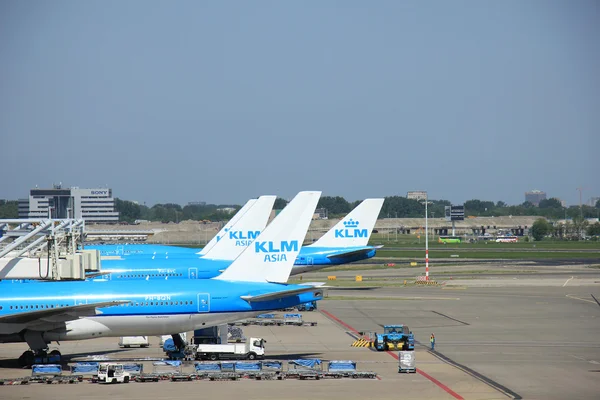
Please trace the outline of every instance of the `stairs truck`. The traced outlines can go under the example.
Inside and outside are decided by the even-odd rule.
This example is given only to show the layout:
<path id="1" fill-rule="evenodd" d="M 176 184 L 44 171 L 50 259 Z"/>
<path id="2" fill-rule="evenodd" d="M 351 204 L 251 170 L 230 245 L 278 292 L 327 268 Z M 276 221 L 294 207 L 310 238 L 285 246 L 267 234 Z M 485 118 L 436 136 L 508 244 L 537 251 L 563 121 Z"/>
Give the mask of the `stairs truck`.
<path id="1" fill-rule="evenodd" d="M 406 325 L 384 325 L 384 333 L 376 333 L 374 343 L 374 347 L 379 351 L 397 350 L 410 351 L 414 350 L 414 336 Z"/>
<path id="2" fill-rule="evenodd" d="M 244 359 L 253 360 L 259 358 L 264 358 L 265 350 L 264 345 L 266 341 L 261 338 L 250 338 L 243 343 L 213 344 L 200 344 L 196 346 L 196 359 L 201 360 L 239 359 Z"/>

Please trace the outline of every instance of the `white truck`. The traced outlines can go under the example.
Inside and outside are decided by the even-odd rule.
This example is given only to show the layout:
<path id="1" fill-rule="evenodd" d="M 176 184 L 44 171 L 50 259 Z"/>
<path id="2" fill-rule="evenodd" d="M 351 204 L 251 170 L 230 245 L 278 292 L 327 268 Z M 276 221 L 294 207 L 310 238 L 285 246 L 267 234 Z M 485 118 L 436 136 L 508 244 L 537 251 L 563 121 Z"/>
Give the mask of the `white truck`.
<path id="1" fill-rule="evenodd" d="M 126 337 L 120 337 L 120 339 L 118 345 L 123 348 L 128 348 L 132 346 L 138 346 L 142 348 L 148 347 L 149 345 L 149 340 L 147 336 L 128 336 Z"/>
<path id="2" fill-rule="evenodd" d="M 98 371 L 98 383 L 129 383 L 130 379 L 130 375 L 124 368 L 123 364 L 109 363 L 100 363 Z"/>
<path id="3" fill-rule="evenodd" d="M 242 343 L 214 344 L 198 344 L 196 350 L 196 359 L 212 360 L 227 359 L 246 359 L 253 360 L 259 358 L 263 358 L 265 353 L 265 349 L 264 345 L 266 341 L 261 338 L 249 338 L 246 342 Z"/>

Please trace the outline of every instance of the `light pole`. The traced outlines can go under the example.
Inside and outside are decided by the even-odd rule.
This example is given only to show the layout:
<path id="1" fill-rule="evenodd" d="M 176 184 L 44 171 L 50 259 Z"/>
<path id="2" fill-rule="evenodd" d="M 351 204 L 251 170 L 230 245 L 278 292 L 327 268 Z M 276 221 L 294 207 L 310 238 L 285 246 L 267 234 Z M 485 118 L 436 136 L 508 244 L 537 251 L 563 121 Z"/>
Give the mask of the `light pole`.
<path id="1" fill-rule="evenodd" d="M 428 199 L 426 195 L 425 200 L 425 248 L 426 246 L 425 253 L 425 261 L 426 267 L 425 274 L 426 272 L 425 279 L 427 281 L 429 281 L 429 267 L 428 246 Z"/>

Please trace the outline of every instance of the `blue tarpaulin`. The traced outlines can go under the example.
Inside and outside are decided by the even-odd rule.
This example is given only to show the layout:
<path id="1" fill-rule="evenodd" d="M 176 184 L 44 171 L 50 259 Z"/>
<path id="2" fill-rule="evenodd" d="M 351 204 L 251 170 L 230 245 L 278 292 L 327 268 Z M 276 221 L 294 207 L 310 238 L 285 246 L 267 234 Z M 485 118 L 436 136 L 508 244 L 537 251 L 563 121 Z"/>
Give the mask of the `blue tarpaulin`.
<path id="1" fill-rule="evenodd" d="M 334 360 L 329 362 L 329 366 L 328 370 L 331 371 L 356 371 L 356 362 L 349 360 Z"/>
<path id="2" fill-rule="evenodd" d="M 233 362 L 221 362 L 221 371 L 226 372 L 234 372 L 235 368 L 235 363 Z"/>
<path id="3" fill-rule="evenodd" d="M 266 368 L 277 370 L 282 370 L 282 362 L 278 361 L 262 361 L 262 367 L 263 369 Z"/>
<path id="4" fill-rule="evenodd" d="M 259 362 L 236 362 L 235 365 L 235 370 L 238 371 L 259 371 L 261 370 L 261 366 Z"/>
<path id="5" fill-rule="evenodd" d="M 32 368 L 32 375 L 48 374 L 57 375 L 61 374 L 62 373 L 62 369 L 61 365 L 53 364 L 48 364 L 46 365 L 33 365 Z"/>
<path id="6" fill-rule="evenodd" d="M 198 371 L 214 372 L 218 372 L 222 369 L 221 368 L 219 363 L 196 363 L 195 366 L 195 370 Z"/>
<path id="7" fill-rule="evenodd" d="M 164 361 L 158 361 L 153 363 L 154 366 L 168 366 L 177 367 L 181 366 L 181 363 L 183 363 L 179 360 L 168 360 Z"/>
<path id="8" fill-rule="evenodd" d="M 77 363 L 71 367 L 71 373 L 82 374 L 94 374 L 98 372 L 99 363 L 97 362 L 80 362 L 82 363 Z"/>
<path id="9" fill-rule="evenodd" d="M 163 350 L 166 352 L 175 352 L 177 349 L 172 338 L 166 339 L 163 345 Z"/>
<path id="10" fill-rule="evenodd" d="M 307 368 L 315 369 L 317 367 L 321 365 L 321 360 L 319 359 L 299 359 L 295 360 L 290 360 L 289 363 L 290 364 Z"/>
<path id="11" fill-rule="evenodd" d="M 123 367 L 124 371 L 131 372 L 141 372 L 143 368 L 143 365 L 141 364 L 134 363 L 131 363 L 127 364 L 123 364 Z"/>

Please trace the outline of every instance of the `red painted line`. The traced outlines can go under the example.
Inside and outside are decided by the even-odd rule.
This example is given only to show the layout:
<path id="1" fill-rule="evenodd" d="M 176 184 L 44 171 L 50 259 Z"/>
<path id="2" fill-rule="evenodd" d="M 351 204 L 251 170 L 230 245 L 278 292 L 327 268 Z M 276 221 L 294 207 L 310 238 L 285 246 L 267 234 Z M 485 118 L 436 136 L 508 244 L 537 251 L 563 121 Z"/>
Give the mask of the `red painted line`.
<path id="1" fill-rule="evenodd" d="M 460 395 L 430 375 L 421 370 L 417 368 L 417 372 L 424 377 L 428 379 L 439 387 L 458 400 L 464 400 L 464 398 Z M 332 314 L 322 309 L 319 311 L 324 314 L 333 320 L 346 328 L 354 333 L 358 333 L 358 331 Z M 398 360 L 398 355 L 391 351 L 385 352 L 394 358 L 394 359 Z"/>
<path id="2" fill-rule="evenodd" d="M 358 331 L 338 318 L 336 317 L 332 314 L 324 310 L 320 310 L 321 312 L 338 323 L 354 333 L 357 333 L 358 335 Z"/>

